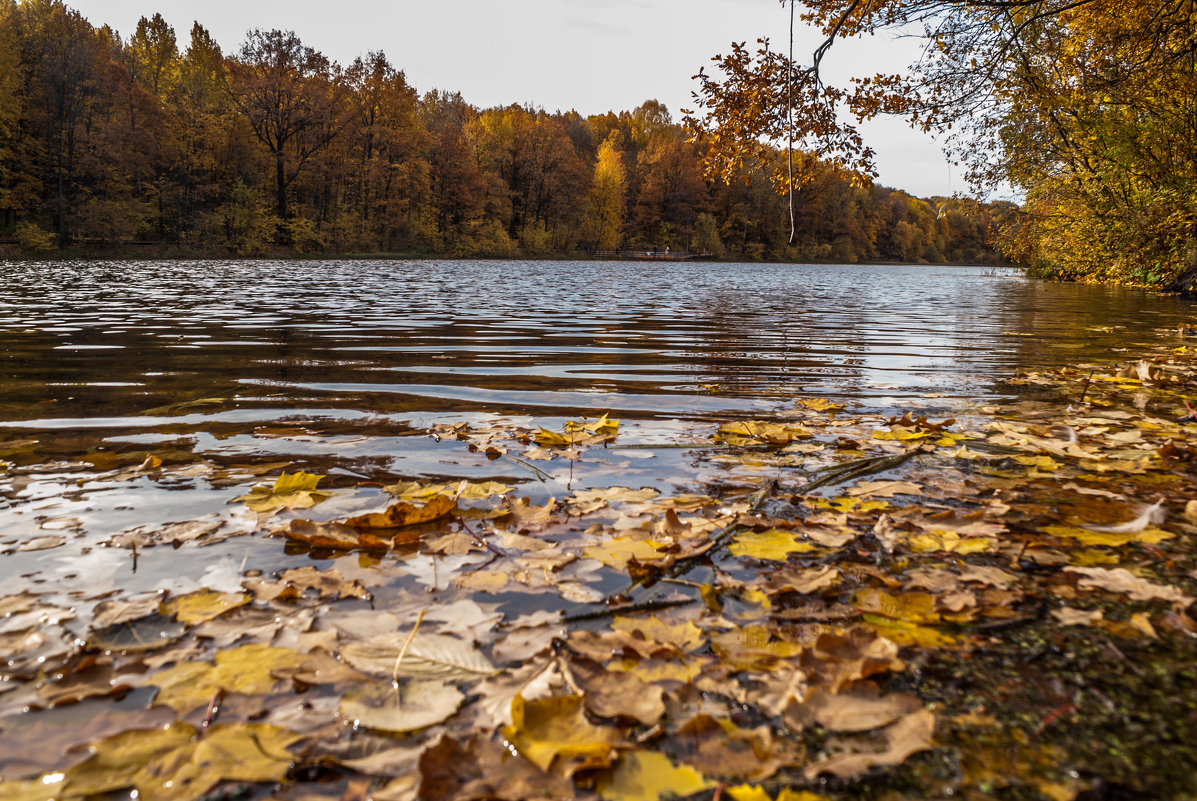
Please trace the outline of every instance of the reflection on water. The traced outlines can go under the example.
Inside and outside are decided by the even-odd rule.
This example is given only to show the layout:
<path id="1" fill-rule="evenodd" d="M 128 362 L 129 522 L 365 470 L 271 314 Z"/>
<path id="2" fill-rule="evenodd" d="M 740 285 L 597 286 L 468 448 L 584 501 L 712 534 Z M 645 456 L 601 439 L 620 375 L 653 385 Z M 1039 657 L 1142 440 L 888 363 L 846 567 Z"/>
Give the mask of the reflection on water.
<path id="1" fill-rule="evenodd" d="M 998 380 L 1015 368 L 1092 358 L 1182 314 L 1176 302 L 1120 291 L 983 277 L 979 268 L 513 262 L 200 263 L 7 265 L 0 293 L 0 343 L 6 380 L 0 415 L 5 420 L 125 416 L 190 399 L 224 397 L 226 406 L 313 404 L 397 412 L 458 410 L 502 412 L 589 409 L 609 405 L 629 412 L 674 414 L 740 407 L 743 402 L 801 391 L 885 403 L 913 394 L 935 392 L 958 398 L 990 397 Z"/>
<path id="2" fill-rule="evenodd" d="M 767 409 L 799 395 L 828 395 L 891 411 L 914 406 L 956 407 L 1006 394 L 1002 381 L 1016 369 L 1101 359 L 1184 317 L 1184 304 L 1133 292 L 985 277 L 980 268 L 552 262 L 250 262 L 136 263 L 6 264 L 0 290 L 0 456 L 17 468 L 0 476 L 0 532 L 46 528 L 47 520 L 88 537 L 219 508 L 233 495 L 199 473 L 172 486 L 137 476 L 116 486 L 87 483 L 99 471 L 121 468 L 144 456 L 150 440 L 172 443 L 165 456 L 229 468 L 231 463 L 293 462 L 361 477 L 494 475 L 496 467 L 480 454 L 431 448 L 427 438 L 407 435 L 432 423 L 499 419 L 551 425 L 563 417 L 612 410 L 625 420 L 620 442 L 647 442 L 680 425 Z M 669 472 L 664 456 L 643 474 Z"/>

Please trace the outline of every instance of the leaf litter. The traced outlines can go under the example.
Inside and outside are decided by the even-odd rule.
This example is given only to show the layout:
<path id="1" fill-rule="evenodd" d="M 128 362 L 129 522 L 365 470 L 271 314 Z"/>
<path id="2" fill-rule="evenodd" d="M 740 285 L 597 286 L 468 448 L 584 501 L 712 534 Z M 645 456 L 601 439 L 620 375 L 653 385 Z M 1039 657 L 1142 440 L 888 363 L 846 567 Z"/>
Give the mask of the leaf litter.
<path id="1" fill-rule="evenodd" d="M 0 747 L 0 799 L 72 799 L 128 791 L 153 799 L 307 798 L 314 794 L 387 801 L 601 797 L 607 801 L 674 798 L 797 799 L 926 797 L 931 794 L 1076 799 L 1113 787 L 1151 797 L 1182 797 L 1196 769 L 1190 751 L 1158 745 L 1193 742 L 1197 722 L 1169 711 L 1194 707 L 1197 498 L 1192 476 L 1197 424 L 1184 403 L 1197 385 L 1194 354 L 1162 350 L 1105 377 L 1084 367 L 1017 376 L 1040 397 L 935 420 L 913 411 L 886 417 L 820 399 L 796 399 L 771 417 L 691 426 L 683 439 L 692 476 L 648 476 L 640 487 L 617 464 L 628 452 L 618 422 L 605 415 L 552 428 L 518 423 L 438 424 L 423 432 L 439 447 L 464 447 L 498 467 L 490 476 L 354 476 L 324 464 L 201 465 L 212 486 L 229 486 L 230 512 L 125 530 L 99 543 L 144 558 L 158 550 L 251 543 L 234 581 L 192 590 L 54 592 L 36 582 L 0 597 L 0 744 L 39 733 L 49 754 Z M 104 460 L 102 481 L 197 479 L 175 451 Z M 14 553 L 54 553 L 66 533 L 0 542 Z M 11 460 L 36 458 L 27 447 L 6 453 Z M 75 727 L 73 711 L 96 723 Z"/>

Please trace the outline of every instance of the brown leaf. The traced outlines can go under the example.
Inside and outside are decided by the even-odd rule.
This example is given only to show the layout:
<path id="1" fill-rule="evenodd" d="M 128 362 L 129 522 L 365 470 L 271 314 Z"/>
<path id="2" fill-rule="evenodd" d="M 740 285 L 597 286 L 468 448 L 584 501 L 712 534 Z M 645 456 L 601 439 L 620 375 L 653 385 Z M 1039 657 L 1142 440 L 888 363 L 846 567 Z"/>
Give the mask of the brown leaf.
<path id="1" fill-rule="evenodd" d="M 1147 601 L 1152 600 L 1165 600 L 1186 606 L 1194 600 L 1176 587 L 1157 584 L 1138 577 L 1125 568 L 1110 569 L 1094 567 L 1077 567 L 1069 566 L 1064 571 L 1082 575 L 1078 585 L 1083 589 L 1099 588 L 1113 592 L 1126 594 L 1131 600 Z"/>
<path id="2" fill-rule="evenodd" d="M 786 724 L 797 732 L 814 722 L 831 731 L 842 732 L 862 732 L 888 725 L 902 717 L 922 708 L 922 703 L 912 696 L 896 693 L 879 697 L 876 692 L 857 692 L 842 694 L 833 694 L 822 688 L 813 688 L 801 702 L 791 701 L 784 714 Z"/>
<path id="3" fill-rule="evenodd" d="M 357 529 L 380 529 L 405 527 L 433 521 L 455 512 L 457 508 L 456 499 L 447 495 L 437 495 L 421 506 L 400 502 L 389 506 L 384 513 L 371 513 L 350 518 L 345 521 L 347 526 Z"/>
<path id="4" fill-rule="evenodd" d="M 543 772 L 523 757 L 512 753 L 497 742 L 475 735 L 463 745 L 445 735 L 421 755 L 419 765 L 421 780 L 417 796 L 424 801 L 522 801 L 534 798 L 546 801 L 573 799 L 576 795 L 572 783 L 557 775 Z"/>
<path id="5" fill-rule="evenodd" d="M 775 740 L 766 726 L 750 730 L 741 729 L 729 721 L 701 713 L 682 725 L 669 745 L 681 762 L 688 764 L 707 775 L 746 780 L 762 780 L 776 773 L 782 766 L 800 761 L 793 742 Z"/>
<path id="6" fill-rule="evenodd" d="M 805 777 L 812 781 L 825 772 L 840 778 L 849 778 L 863 773 L 876 766 L 893 766 L 901 764 L 912 754 L 932 748 L 935 722 L 934 714 L 924 709 L 906 716 L 882 732 L 882 751 L 855 751 L 835 755 L 812 764 L 804 770 Z"/>
<path id="7" fill-rule="evenodd" d="M 282 533 L 288 538 L 306 543 L 314 548 L 324 548 L 338 550 L 360 549 L 370 551 L 389 551 L 399 538 L 379 536 L 338 523 L 318 523 L 306 520 L 297 519 L 291 521 L 289 528 Z"/>
<path id="8" fill-rule="evenodd" d="M 568 667 L 574 684 L 583 691 L 586 708 L 595 715 L 605 718 L 628 718 L 636 720 L 646 726 L 655 725 L 664 715 L 663 689 L 657 685 L 646 684 L 631 673 L 606 670 L 600 663 L 581 657 L 576 657 L 568 660 Z"/>

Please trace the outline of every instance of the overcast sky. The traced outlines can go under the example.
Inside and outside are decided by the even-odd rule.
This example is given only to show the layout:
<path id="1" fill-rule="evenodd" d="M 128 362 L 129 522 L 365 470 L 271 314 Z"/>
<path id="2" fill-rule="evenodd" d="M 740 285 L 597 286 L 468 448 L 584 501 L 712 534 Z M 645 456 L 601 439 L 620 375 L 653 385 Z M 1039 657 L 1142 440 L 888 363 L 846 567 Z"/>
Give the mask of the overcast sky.
<path id="1" fill-rule="evenodd" d="M 184 49 L 194 20 L 204 25 L 228 53 L 236 50 L 251 27 L 294 29 L 305 43 L 344 64 L 371 50 L 383 50 L 417 90 L 443 89 L 460 91 L 468 102 L 481 107 L 525 102 L 551 111 L 574 109 L 584 114 L 633 109 L 649 98 L 662 101 L 677 120 L 681 108 L 691 108 L 692 77 L 714 54 L 727 52 L 729 43 L 769 36 L 775 50 L 787 47 L 788 14 L 778 0 L 450 0 L 338 0 L 318 3 L 307 0 L 85 0 L 65 0 L 96 25 L 109 23 L 127 38 L 141 16 L 160 12 L 174 27 Z M 868 124 L 865 139 L 877 152 L 881 183 L 923 196 L 948 194 L 965 189 L 958 170 L 950 168 L 938 145 L 895 119 Z M 914 55 L 912 42 L 877 38 L 835 45 L 825 71 L 832 78 L 902 69 Z M 798 31 L 795 57 L 807 57 L 818 41 L 813 32 Z"/>

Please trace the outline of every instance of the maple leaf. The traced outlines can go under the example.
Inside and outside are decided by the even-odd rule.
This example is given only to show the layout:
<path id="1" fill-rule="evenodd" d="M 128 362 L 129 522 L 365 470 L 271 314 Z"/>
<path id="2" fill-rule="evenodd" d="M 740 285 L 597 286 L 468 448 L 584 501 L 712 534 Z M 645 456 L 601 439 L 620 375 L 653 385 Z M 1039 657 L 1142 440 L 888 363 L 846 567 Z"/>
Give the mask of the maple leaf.
<path id="1" fill-rule="evenodd" d="M 253 487 L 248 494 L 235 498 L 234 501 L 244 501 L 249 508 L 260 514 L 269 514 L 284 508 L 295 509 L 309 508 L 331 496 L 331 493 L 318 491 L 316 488 L 323 475 L 310 474 L 302 471 L 289 475 L 284 471 L 271 487 L 257 486 Z"/>

